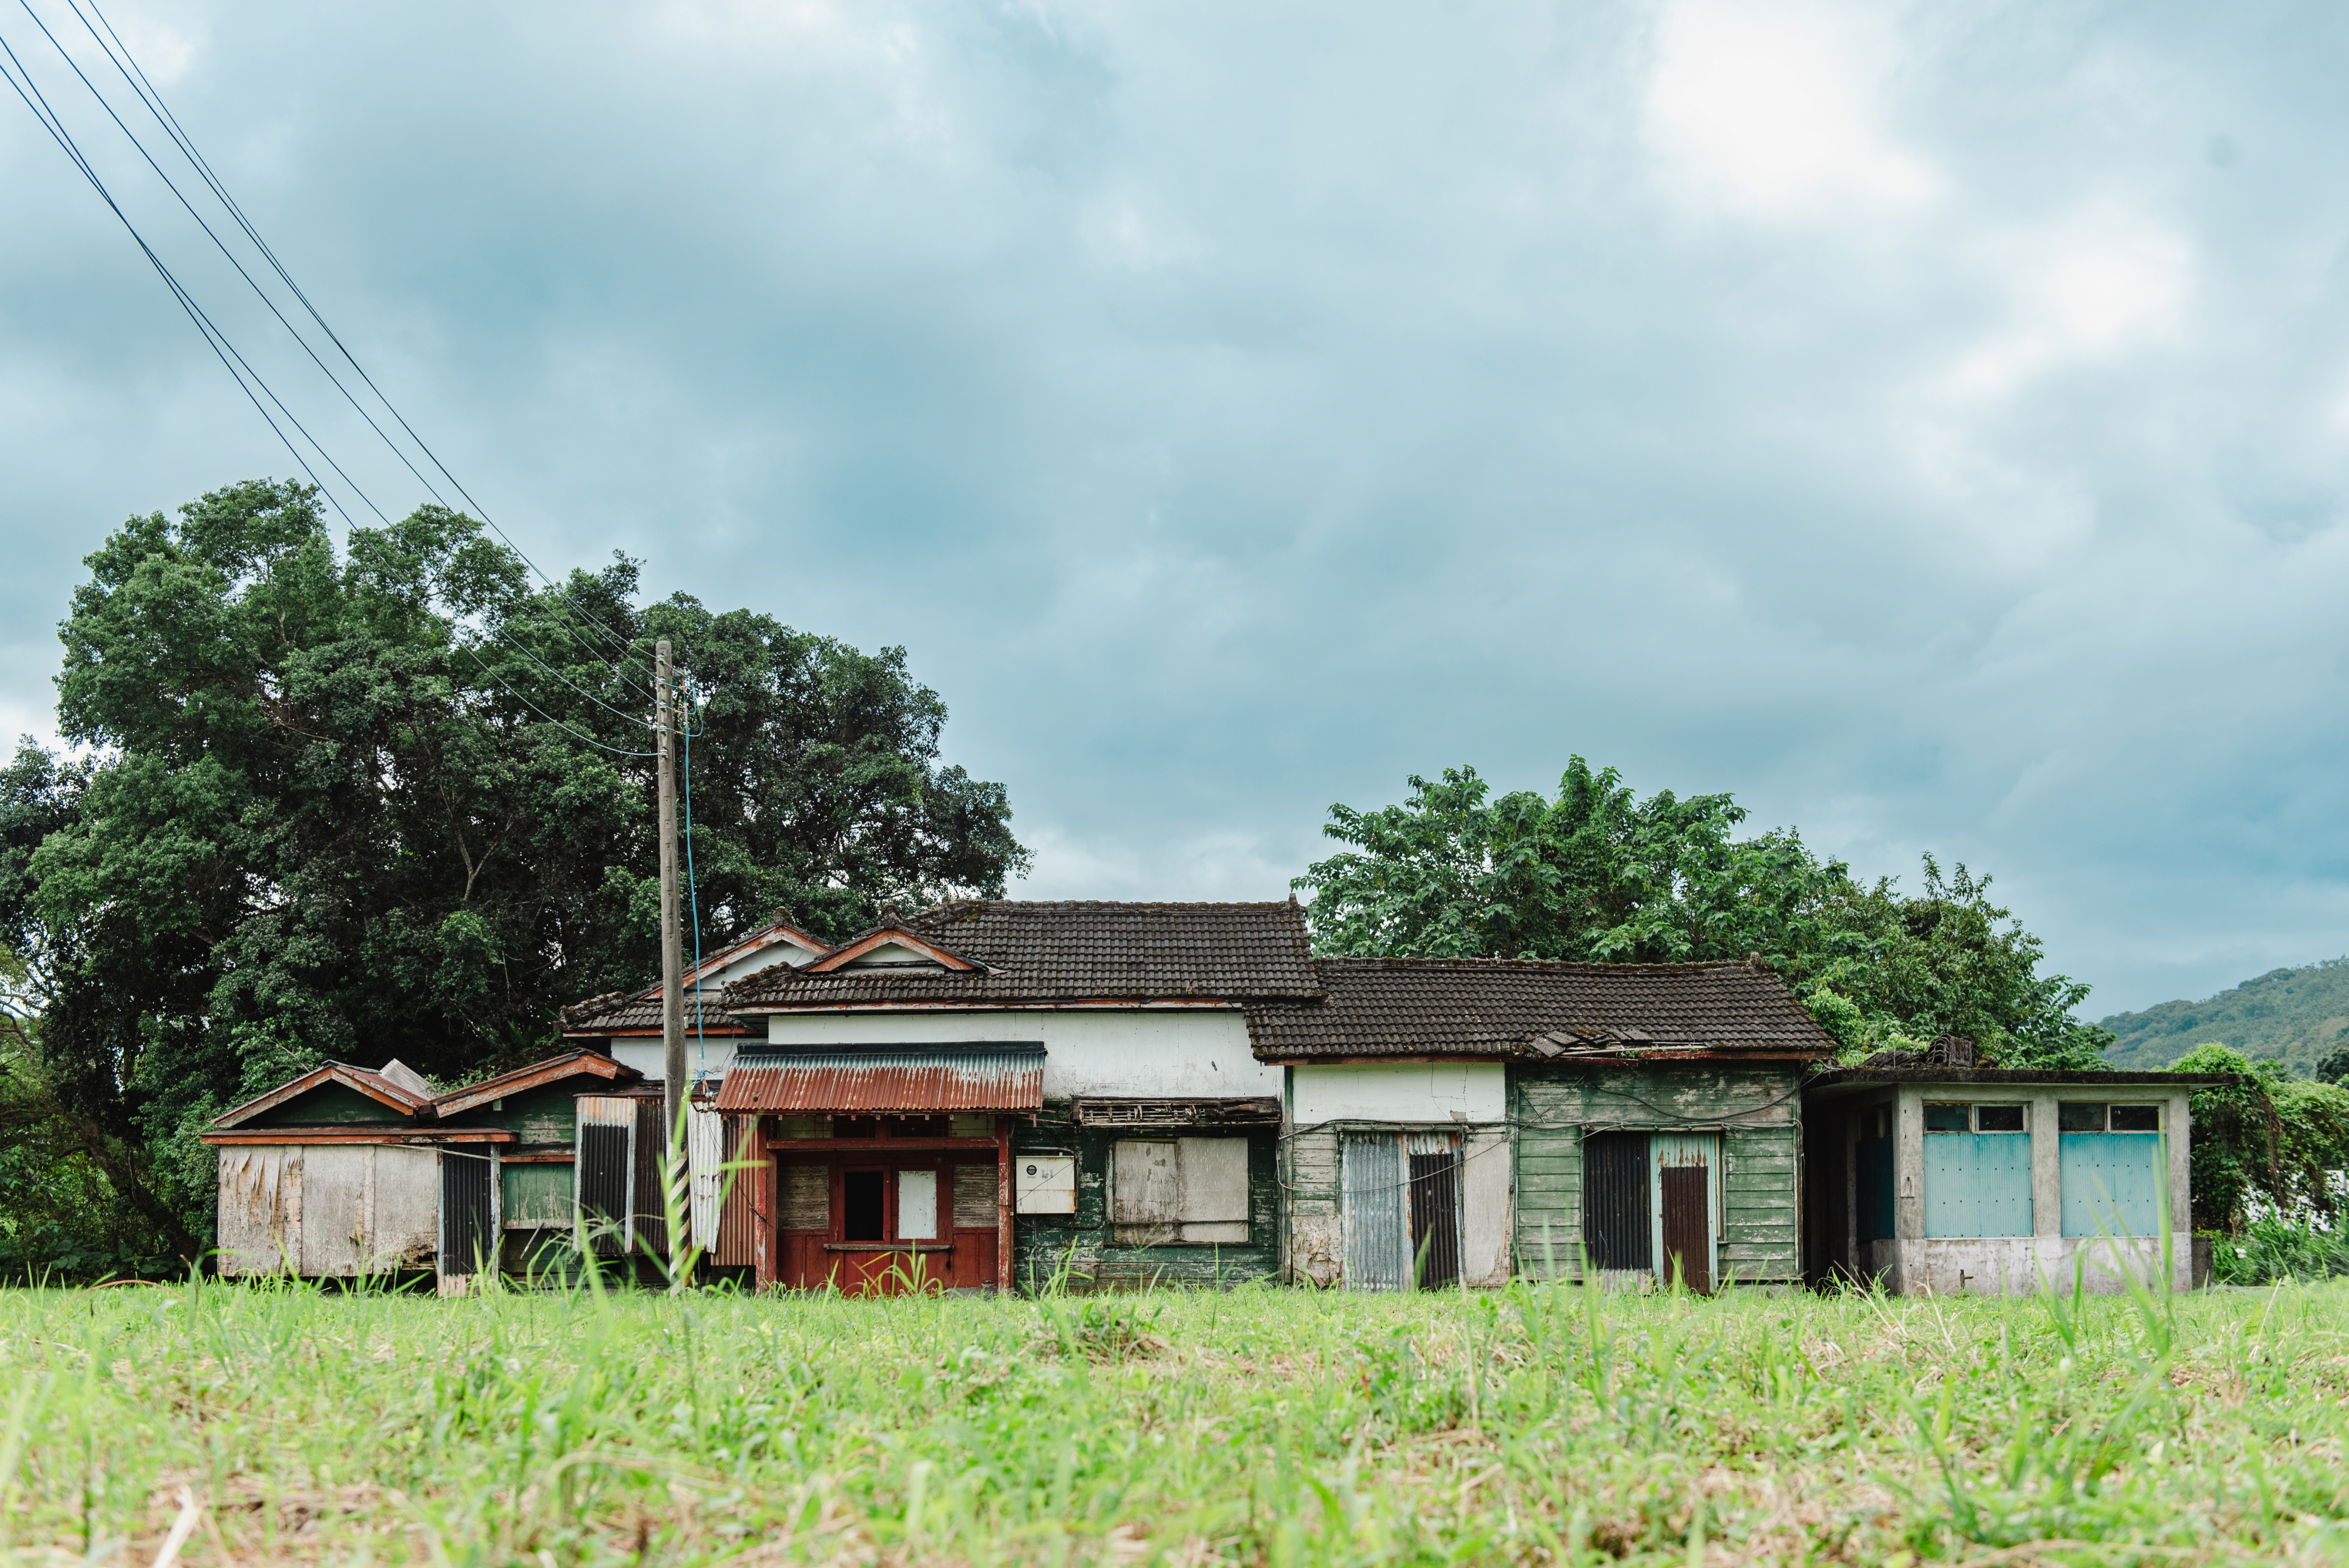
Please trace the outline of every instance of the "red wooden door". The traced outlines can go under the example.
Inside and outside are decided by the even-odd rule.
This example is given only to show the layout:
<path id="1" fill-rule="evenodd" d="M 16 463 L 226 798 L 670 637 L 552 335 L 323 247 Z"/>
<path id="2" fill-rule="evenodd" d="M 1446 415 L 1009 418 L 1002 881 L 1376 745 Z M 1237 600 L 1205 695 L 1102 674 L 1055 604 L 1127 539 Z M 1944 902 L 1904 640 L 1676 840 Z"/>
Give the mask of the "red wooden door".
<path id="1" fill-rule="evenodd" d="M 895 1295 L 915 1290 L 993 1286 L 997 1280 L 999 1165 L 991 1159 L 982 1165 L 963 1153 L 920 1152 L 883 1158 L 861 1153 L 844 1158 L 813 1155 L 784 1159 L 777 1174 L 778 1283 L 788 1288 L 836 1288 L 851 1295 Z"/>

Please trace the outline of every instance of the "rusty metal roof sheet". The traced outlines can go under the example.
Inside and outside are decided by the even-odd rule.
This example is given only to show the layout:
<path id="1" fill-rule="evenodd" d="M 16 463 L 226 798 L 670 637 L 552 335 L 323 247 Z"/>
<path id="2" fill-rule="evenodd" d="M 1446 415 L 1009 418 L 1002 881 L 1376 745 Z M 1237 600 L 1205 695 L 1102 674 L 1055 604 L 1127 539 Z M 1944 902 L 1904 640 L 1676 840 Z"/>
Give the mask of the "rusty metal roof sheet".
<path id="1" fill-rule="evenodd" d="M 932 1113 L 952 1111 L 1035 1111 L 1041 1107 L 1045 1048 L 1040 1041 L 750 1048 L 739 1052 L 719 1089 L 717 1107 L 720 1111 L 875 1113 Z"/>

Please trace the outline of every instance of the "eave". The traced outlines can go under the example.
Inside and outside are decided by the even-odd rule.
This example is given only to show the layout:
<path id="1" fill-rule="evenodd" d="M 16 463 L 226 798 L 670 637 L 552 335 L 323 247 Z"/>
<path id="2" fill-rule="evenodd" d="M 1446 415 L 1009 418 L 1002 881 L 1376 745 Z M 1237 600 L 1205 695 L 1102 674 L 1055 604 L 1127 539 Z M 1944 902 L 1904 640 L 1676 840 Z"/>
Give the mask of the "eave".
<path id="1" fill-rule="evenodd" d="M 434 1119 L 445 1119 L 501 1098 L 574 1077 L 592 1077 L 609 1082 L 633 1081 L 642 1077 L 638 1071 L 600 1053 L 587 1050 L 575 1050 L 554 1058 L 514 1070 L 434 1099 L 430 1106 Z"/>
<path id="2" fill-rule="evenodd" d="M 408 1118 L 425 1112 L 431 1100 L 413 1096 L 372 1071 L 330 1061 L 226 1111 L 213 1120 L 215 1129 L 233 1128 L 331 1081 L 347 1088 Z"/>
<path id="3" fill-rule="evenodd" d="M 761 1015 L 870 1012 L 999 1012 L 1002 1011 L 1164 1010 L 1244 1011 L 1254 1003 L 1216 998 L 1144 999 L 1141 998 L 1024 999 L 981 999 L 773 1003 L 742 1003 L 730 1006 L 728 1010 L 736 1015 Z"/>
<path id="4" fill-rule="evenodd" d="M 212 1145 L 369 1144 L 430 1147 L 443 1144 L 478 1142 L 502 1144 L 517 1140 L 512 1131 L 494 1129 L 458 1129 L 434 1130 L 345 1125 L 332 1127 L 288 1128 L 246 1128 L 208 1130 L 199 1135 L 202 1141 Z"/>

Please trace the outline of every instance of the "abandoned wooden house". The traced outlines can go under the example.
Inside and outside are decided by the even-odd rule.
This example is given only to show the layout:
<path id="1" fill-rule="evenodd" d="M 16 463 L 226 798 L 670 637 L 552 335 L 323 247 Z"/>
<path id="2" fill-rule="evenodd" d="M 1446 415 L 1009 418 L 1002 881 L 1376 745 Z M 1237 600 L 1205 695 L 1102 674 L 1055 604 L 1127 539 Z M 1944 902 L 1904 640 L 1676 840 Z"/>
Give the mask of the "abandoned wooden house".
<path id="1" fill-rule="evenodd" d="M 1325 994 L 1318 1004 L 1254 1010 L 1258 1054 L 1288 1069 L 1292 1269 L 1299 1279 L 1365 1287 L 1582 1277 L 1586 1265 L 1616 1284 L 1785 1283 L 1800 1277 L 1795 1181 L 1801 1077 L 1833 1044 L 1766 970 L 1740 964 L 1637 966 L 1494 960 L 1319 959 L 1312 965 Z"/>
<path id="2" fill-rule="evenodd" d="M 993 902 L 949 903 L 829 944 L 782 919 L 704 961 L 688 983 L 689 1233 L 711 1267 L 762 1287 L 1015 1289 L 1061 1276 L 1083 1285 L 1287 1281 L 1371 1290 L 1492 1286 L 1517 1277 L 1707 1290 L 1848 1276 L 1935 1291 L 2010 1280 L 2071 1255 L 2094 1188 L 2132 1234 L 2143 1222 L 2139 1165 L 2154 1161 L 2182 1229 L 2187 1078 L 2099 1074 L 2095 1085 L 1871 1069 L 1819 1072 L 1833 1043 L 1761 964 L 1629 966 L 1493 960 L 1315 959 L 1298 904 Z M 235 1109 L 219 1120 L 223 1271 L 343 1274 L 429 1264 L 448 1282 L 559 1251 L 635 1262 L 667 1251 L 658 988 L 597 997 L 563 1015 L 568 1054 L 443 1096 L 403 1070 L 326 1066 Z"/>

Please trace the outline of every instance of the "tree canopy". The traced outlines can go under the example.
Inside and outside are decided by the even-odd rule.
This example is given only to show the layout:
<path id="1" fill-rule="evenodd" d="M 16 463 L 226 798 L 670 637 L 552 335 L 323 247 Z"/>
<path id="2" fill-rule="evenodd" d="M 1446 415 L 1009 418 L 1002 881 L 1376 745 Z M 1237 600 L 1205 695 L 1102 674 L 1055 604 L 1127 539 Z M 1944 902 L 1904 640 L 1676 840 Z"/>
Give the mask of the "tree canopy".
<path id="1" fill-rule="evenodd" d="M 713 613 L 689 593 L 642 604 L 633 562 L 533 589 L 524 562 L 468 517 L 433 506 L 335 545 L 308 487 L 255 480 L 206 494 L 179 512 L 130 519 L 95 552 L 60 628 L 59 726 L 81 754 L 61 758 L 27 741 L 0 778 L 0 912 L 39 1082 L 17 1096 L 62 1112 L 162 1246 L 185 1252 L 208 1230 L 212 1161 L 191 1133 L 220 1109 L 323 1059 L 401 1060 L 450 1080 L 530 1052 L 549 1039 L 557 1006 L 657 974 L 657 845 L 648 669 L 652 639 L 667 636 L 696 706 L 689 749 L 693 853 L 704 946 L 723 943 L 786 907 L 823 935 L 847 935 L 890 903 L 996 894 L 1025 863 L 1004 789 L 939 760 L 945 703 L 913 679 L 902 647 L 869 654 L 746 609 Z"/>
<path id="2" fill-rule="evenodd" d="M 2349 1088 L 2335 1082 L 2294 1079 L 2273 1059 L 2249 1057 L 2220 1043 L 2205 1043 L 2178 1057 L 2169 1069 L 2179 1073 L 2238 1075 L 2238 1082 L 2196 1088 L 2190 1096 L 2190 1181 L 2196 1230 L 2240 1232 L 2263 1211 L 2298 1224 L 2317 1220 L 2329 1229 L 2344 1209 L 2344 1196 L 2335 1184 L 2340 1171 L 2349 1163 Z"/>
<path id="3" fill-rule="evenodd" d="M 1312 895 L 1307 915 L 1319 950 L 1351 955 L 1481 956 L 1641 964 L 1763 957 L 1848 1054 L 1920 1047 L 1943 1035 L 1964 1037 L 2006 1066 L 2102 1067 L 2103 1033 L 2074 1016 L 2089 987 L 2061 975 L 2041 975 L 2042 944 L 1989 896 L 1990 879 L 1925 858 L 1920 887 L 1904 893 L 1890 878 L 1863 884 L 1842 861 L 1814 855 L 1793 829 L 1738 836 L 1748 814 L 1729 794 L 1638 796 L 1613 768 L 1596 769 L 1574 757 L 1553 799 L 1528 790 L 1495 795 L 1473 768 L 1446 769 L 1437 781 L 1412 776 L 1406 800 L 1370 811 L 1333 805 L 1324 832 L 1348 848 L 1311 865 L 1294 885 Z"/>

